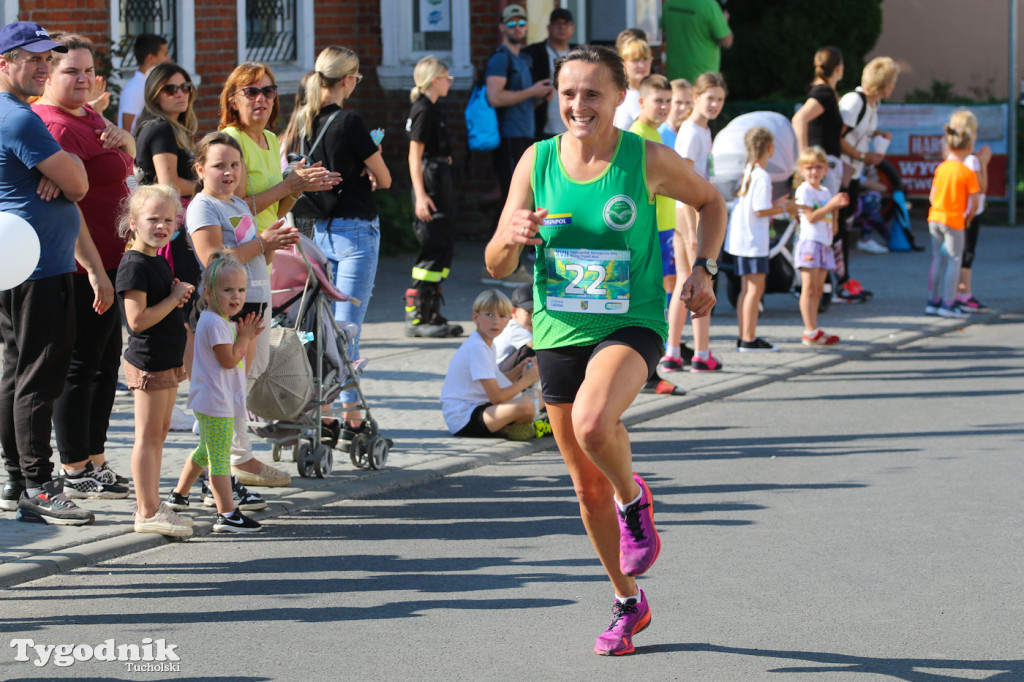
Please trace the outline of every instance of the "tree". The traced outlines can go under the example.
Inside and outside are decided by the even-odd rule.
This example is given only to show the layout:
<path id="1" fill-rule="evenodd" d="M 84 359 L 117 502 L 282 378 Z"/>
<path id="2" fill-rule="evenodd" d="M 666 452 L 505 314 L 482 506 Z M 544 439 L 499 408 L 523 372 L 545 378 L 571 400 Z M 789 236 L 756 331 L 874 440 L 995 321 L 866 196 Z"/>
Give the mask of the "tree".
<path id="1" fill-rule="evenodd" d="M 882 18 L 881 0 L 729 0 L 730 25 L 734 35 L 734 46 L 722 53 L 722 70 L 729 87 L 729 98 L 739 100 L 802 100 L 813 77 L 813 56 L 819 47 L 833 45 L 843 51 L 845 76 L 837 88 L 840 93 L 852 90 L 859 84 L 866 54 L 873 49 L 881 32 Z"/>

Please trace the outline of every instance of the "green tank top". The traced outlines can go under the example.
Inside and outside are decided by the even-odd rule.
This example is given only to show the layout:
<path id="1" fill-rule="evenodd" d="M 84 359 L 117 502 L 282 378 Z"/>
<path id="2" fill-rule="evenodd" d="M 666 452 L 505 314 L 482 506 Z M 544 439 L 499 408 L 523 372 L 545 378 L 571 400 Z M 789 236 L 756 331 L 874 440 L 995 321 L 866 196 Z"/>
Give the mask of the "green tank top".
<path id="1" fill-rule="evenodd" d="M 667 331 L 661 255 L 657 232 L 655 202 L 650 198 L 646 176 L 645 140 L 635 134 L 621 132 L 613 157 L 606 171 L 592 181 L 578 182 L 568 176 L 561 161 L 559 147 L 562 135 L 534 144 L 535 156 L 531 179 L 535 207 L 549 210 L 538 235 L 545 243 L 538 245 L 534 281 L 534 347 L 540 349 L 598 344 L 614 331 L 631 326 L 650 328 L 665 339 Z"/>

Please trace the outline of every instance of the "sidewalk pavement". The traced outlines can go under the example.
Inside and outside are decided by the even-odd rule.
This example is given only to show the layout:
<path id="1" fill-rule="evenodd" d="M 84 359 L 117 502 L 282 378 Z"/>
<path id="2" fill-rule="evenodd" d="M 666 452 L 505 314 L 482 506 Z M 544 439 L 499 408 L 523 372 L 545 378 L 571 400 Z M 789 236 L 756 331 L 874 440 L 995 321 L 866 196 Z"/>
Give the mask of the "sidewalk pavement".
<path id="1" fill-rule="evenodd" d="M 1024 293 L 1020 284 L 1024 255 L 1024 229 L 984 227 L 974 268 L 974 292 L 993 309 L 964 321 L 923 316 L 930 256 L 925 251 L 852 256 L 852 272 L 875 297 L 862 305 L 835 304 L 820 318 L 820 326 L 841 337 L 841 344 L 824 350 L 800 345 L 802 327 L 796 298 L 788 294 L 767 294 L 757 333 L 781 347 L 774 353 L 736 353 L 736 317 L 719 286 L 720 302 L 712 319 L 712 349 L 725 365 L 721 372 L 698 374 L 683 372 L 663 376 L 685 388 L 687 396 L 640 395 L 623 418 L 630 425 L 801 374 L 907 344 L 924 337 L 952 333 L 968 324 L 984 323 L 1003 314 L 1024 312 Z M 362 355 L 369 360 L 362 384 L 382 432 L 396 442 L 383 470 L 358 470 L 351 466 L 346 452 L 335 451 L 335 471 L 324 479 L 300 479 L 287 451 L 279 464 L 294 477 L 289 487 L 256 489 L 270 503 L 266 511 L 252 513 L 260 521 L 341 500 L 359 498 L 417 484 L 452 473 L 555 447 L 551 437 L 527 442 L 453 438 L 445 428 L 438 400 L 447 365 L 462 339 L 411 339 L 404 337 L 402 295 L 408 284 L 412 255 L 381 260 L 361 342 Z M 82 500 L 79 504 L 96 512 L 96 523 L 78 528 L 15 522 L 13 512 L 0 512 L 0 588 L 161 545 L 172 540 L 156 534 L 137 534 L 132 531 L 133 498 L 121 500 Z M 472 331 L 471 302 L 487 286 L 480 283 L 484 245 L 458 244 L 451 278 L 445 286 L 445 315 Z M 133 439 L 133 398 L 117 397 L 111 419 L 106 454 L 114 469 L 130 477 L 130 455 Z M 198 439 L 191 433 L 171 433 L 165 445 L 160 488 L 165 493 L 171 489 Z M 196 537 L 211 531 L 215 511 L 202 506 L 195 487 L 192 496 Z M 254 437 L 258 458 L 271 463 L 270 447 Z M 185 408 L 187 385 L 180 389 L 178 405 Z M 916 235 L 919 244 L 929 243 L 923 228 Z M 834 418 L 857 421 L 857 414 L 842 414 Z"/>

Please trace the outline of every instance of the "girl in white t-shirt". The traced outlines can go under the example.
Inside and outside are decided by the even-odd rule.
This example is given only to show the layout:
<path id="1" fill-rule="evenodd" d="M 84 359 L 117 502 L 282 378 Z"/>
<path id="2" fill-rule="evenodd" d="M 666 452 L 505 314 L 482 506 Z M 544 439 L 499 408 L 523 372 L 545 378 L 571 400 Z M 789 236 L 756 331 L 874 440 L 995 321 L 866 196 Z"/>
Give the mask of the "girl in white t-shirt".
<path id="1" fill-rule="evenodd" d="M 189 405 L 199 423 L 200 443 L 186 463 L 173 494 L 186 498 L 190 489 L 204 469 L 208 468 L 209 480 L 218 513 L 212 531 L 245 533 L 263 530 L 259 523 L 242 515 L 233 499 L 230 466 L 231 445 L 237 419 L 246 419 L 245 391 L 246 383 L 244 360 L 264 326 L 263 315 L 257 312 L 248 312 L 233 323 L 230 319 L 241 313 L 247 290 L 246 268 L 234 257 L 224 252 L 215 252 L 203 273 L 201 287 L 202 295 L 197 307 L 201 311 L 196 328 L 193 367 L 190 382 Z"/>
<path id="2" fill-rule="evenodd" d="M 623 36 L 621 33 L 617 45 L 618 53 L 624 62 L 629 84 L 624 101 L 617 107 L 613 122 L 616 127 L 627 132 L 640 115 L 639 90 L 640 84 L 651 72 L 651 67 L 653 60 L 653 53 L 647 40 L 635 35 Z"/>
<path id="3" fill-rule="evenodd" d="M 737 194 L 738 200 L 731 213 L 724 250 L 735 257 L 736 272 L 741 278 L 741 290 L 736 304 L 739 332 L 736 344 L 737 350 L 742 352 L 775 351 L 778 347 L 756 335 L 760 300 L 764 294 L 769 261 L 771 217 L 789 212 L 796 213 L 798 206 L 786 195 L 773 202 L 771 178 L 765 169 L 775 150 L 774 139 L 770 131 L 762 127 L 754 127 L 747 131 L 744 140 L 747 153 L 747 162 Z"/>
<path id="4" fill-rule="evenodd" d="M 693 109 L 688 119 L 680 126 L 675 145 L 676 152 L 692 165 L 701 177 L 709 179 L 714 176 L 713 160 L 711 156 L 712 139 L 708 122 L 720 115 L 727 93 L 725 81 L 719 74 L 706 73 L 699 76 L 693 87 Z M 674 256 L 678 275 L 669 308 L 669 328 L 666 354 L 660 364 L 664 371 L 680 371 L 685 361 L 681 339 L 687 310 L 681 299 L 683 285 L 693 266 L 697 253 L 697 213 L 693 208 L 681 202 L 676 203 L 676 230 L 673 236 Z M 710 316 L 692 318 L 694 342 L 690 371 L 705 372 L 720 370 L 723 364 L 709 351 L 710 327 Z"/>
<path id="5" fill-rule="evenodd" d="M 986 145 L 979 148 L 964 159 L 964 164 L 976 173 L 981 190 L 971 221 L 967 224 L 965 234 L 965 243 L 955 298 L 963 311 L 978 313 L 988 312 L 988 308 L 973 295 L 971 274 L 977 240 L 980 229 L 980 218 L 985 206 L 985 194 L 988 179 L 987 167 L 992 155 L 990 147 Z M 973 140 L 977 140 L 978 120 L 970 110 L 958 110 L 951 116 L 948 126 L 952 129 L 969 131 Z"/>
<path id="6" fill-rule="evenodd" d="M 831 244 L 836 233 L 835 212 L 849 203 L 848 195 L 842 191 L 834 195 L 822 183 L 829 168 L 827 155 L 820 146 L 805 147 L 797 159 L 797 170 L 805 181 L 796 189 L 795 200 L 800 206 L 800 231 L 794 257 L 801 276 L 801 291 L 799 303 L 805 329 L 802 336 L 802 345 L 817 346 L 835 345 L 840 340 L 838 336 L 828 334 L 817 326 L 818 309 L 828 272 L 836 267 Z"/>

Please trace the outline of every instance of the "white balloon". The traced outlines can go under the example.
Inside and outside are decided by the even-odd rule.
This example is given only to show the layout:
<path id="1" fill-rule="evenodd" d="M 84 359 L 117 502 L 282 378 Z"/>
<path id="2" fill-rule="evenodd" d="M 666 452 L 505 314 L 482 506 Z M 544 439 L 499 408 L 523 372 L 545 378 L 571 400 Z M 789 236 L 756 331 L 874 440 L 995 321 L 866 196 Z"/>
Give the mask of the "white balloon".
<path id="1" fill-rule="evenodd" d="M 30 224 L 22 218 L 12 213 L 0 212 L 0 291 L 11 289 L 25 282 L 37 267 L 40 255 L 40 244 L 37 234 Z"/>

